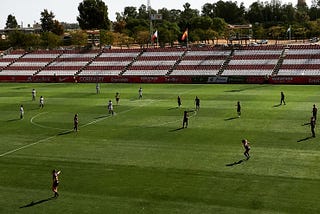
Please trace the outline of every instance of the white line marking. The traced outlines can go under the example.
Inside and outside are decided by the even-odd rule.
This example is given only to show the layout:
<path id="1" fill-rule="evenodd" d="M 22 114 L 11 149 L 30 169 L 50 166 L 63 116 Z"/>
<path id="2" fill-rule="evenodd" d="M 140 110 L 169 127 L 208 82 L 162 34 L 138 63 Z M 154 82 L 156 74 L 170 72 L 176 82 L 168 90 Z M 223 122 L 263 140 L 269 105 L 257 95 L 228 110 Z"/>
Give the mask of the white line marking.
<path id="1" fill-rule="evenodd" d="M 29 144 L 23 146 L 16 149 L 11 150 L 6 152 L 2 154 L 0 154 L 0 157 L 4 157 L 5 156 L 21 150 L 38 144 L 44 142 L 45 142 L 59 136 L 59 134 L 56 134 L 56 135 L 45 138 Z M 99 118 L 81 126 L 79 127 L 86 127 L 86 126 L 94 124 L 103 120 L 112 117 L 110 116 L 105 116 L 107 117 Z M 145 105 L 141 105 L 124 111 L 117 114 L 121 114 L 129 112 L 136 109 L 147 105 L 146 103 Z M 68 129 L 70 130 L 64 130 L 67 131 L 63 133 L 65 133 L 73 131 L 73 129 Z M 38 114 L 33 117 L 34 118 L 38 115 L 46 113 L 47 112 L 43 112 L 43 113 Z M 149 105 L 150 104 L 154 102 L 154 100 L 150 100 L 152 101 L 148 103 Z"/>
<path id="2" fill-rule="evenodd" d="M 33 143 L 29 144 L 26 145 L 10 151 L 6 152 L 2 154 L 0 154 L 0 157 L 7 156 L 5 155 L 11 154 L 18 151 L 32 146 L 38 144 L 42 142 L 44 142 L 53 138 L 57 136 L 56 135 L 54 136 L 53 136 L 43 139 L 37 141 Z"/>
<path id="3" fill-rule="evenodd" d="M 69 129 L 65 129 L 53 127 L 39 124 L 35 122 L 34 123 L 34 119 L 38 117 L 43 114 L 47 114 L 49 112 L 41 112 L 43 113 L 39 113 L 31 118 L 30 121 L 33 125 L 43 128 L 50 129 L 54 129 L 59 130 L 66 131 Z"/>

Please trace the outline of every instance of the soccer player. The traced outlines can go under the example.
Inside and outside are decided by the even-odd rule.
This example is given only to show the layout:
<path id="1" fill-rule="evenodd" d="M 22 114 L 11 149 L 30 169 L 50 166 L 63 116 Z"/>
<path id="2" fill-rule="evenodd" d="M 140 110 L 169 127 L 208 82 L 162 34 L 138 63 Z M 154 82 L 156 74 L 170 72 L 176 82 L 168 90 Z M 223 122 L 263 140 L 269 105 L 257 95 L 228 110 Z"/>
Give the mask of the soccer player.
<path id="1" fill-rule="evenodd" d="M 180 96 L 177 97 L 178 107 L 180 107 L 182 103 L 181 104 L 181 100 Z"/>
<path id="2" fill-rule="evenodd" d="M 117 106 L 119 104 L 120 96 L 120 95 L 117 91 L 115 96 L 116 102 Z"/>
<path id="3" fill-rule="evenodd" d="M 58 191 L 59 180 L 58 175 L 62 172 L 60 171 L 59 171 L 55 169 L 52 172 L 52 178 L 53 182 L 52 187 L 52 191 L 54 192 L 54 196 L 55 198 L 59 196 Z"/>
<path id="4" fill-rule="evenodd" d="M 139 95 L 139 99 L 142 99 L 142 88 L 140 87 L 138 91 Z"/>
<path id="5" fill-rule="evenodd" d="M 109 114 L 115 115 L 114 114 L 112 101 L 110 99 L 108 105 Z"/>
<path id="6" fill-rule="evenodd" d="M 243 146 L 245 150 L 244 154 L 247 159 L 247 161 L 250 157 L 249 152 L 251 148 L 250 149 L 250 144 L 247 139 L 243 139 L 242 142 Z"/>
<path id="7" fill-rule="evenodd" d="M 200 100 L 196 95 L 195 101 L 195 105 L 197 112 L 200 108 Z"/>
<path id="8" fill-rule="evenodd" d="M 313 106 L 312 113 L 315 120 L 316 122 L 317 116 L 317 108 L 315 104 Z"/>
<path id="9" fill-rule="evenodd" d="M 285 100 L 285 96 L 283 92 L 281 90 L 281 97 L 280 104 L 281 106 L 283 102 L 285 106 L 286 105 Z"/>
<path id="10" fill-rule="evenodd" d="M 183 122 L 183 128 L 187 128 L 188 126 L 188 120 L 189 116 L 187 111 L 184 111 Z"/>
<path id="11" fill-rule="evenodd" d="M 312 137 L 315 137 L 315 131 L 316 121 L 314 117 L 311 117 L 310 123 L 311 129 Z"/>
<path id="12" fill-rule="evenodd" d="M 36 90 L 34 89 L 32 89 L 32 101 L 35 101 L 36 97 Z"/>
<path id="13" fill-rule="evenodd" d="M 44 99 L 42 95 L 40 98 L 40 108 L 43 108 L 44 106 Z"/>
<path id="14" fill-rule="evenodd" d="M 99 94 L 100 92 L 100 87 L 99 83 L 96 83 L 96 93 Z"/>
<path id="15" fill-rule="evenodd" d="M 23 119 L 24 115 L 24 109 L 22 104 L 20 107 L 20 119 Z"/>
<path id="16" fill-rule="evenodd" d="M 76 131 L 77 133 L 78 129 L 78 125 L 79 121 L 78 118 L 78 114 L 75 114 L 74 117 L 74 131 Z"/>
<path id="17" fill-rule="evenodd" d="M 241 115 L 241 106 L 240 101 L 238 101 L 236 107 L 237 105 L 237 112 L 239 119 Z"/>

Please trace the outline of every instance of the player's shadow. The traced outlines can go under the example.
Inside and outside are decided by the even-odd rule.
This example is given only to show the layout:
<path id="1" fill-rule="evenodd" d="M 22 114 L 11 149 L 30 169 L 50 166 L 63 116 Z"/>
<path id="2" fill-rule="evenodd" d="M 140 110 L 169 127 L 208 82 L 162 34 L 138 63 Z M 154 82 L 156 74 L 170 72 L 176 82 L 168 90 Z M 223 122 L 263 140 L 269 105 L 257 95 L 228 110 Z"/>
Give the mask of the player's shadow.
<path id="1" fill-rule="evenodd" d="M 305 126 L 310 125 L 310 122 L 306 123 L 305 123 L 301 126 Z"/>
<path id="2" fill-rule="evenodd" d="M 228 166 L 230 166 L 228 167 L 238 165 L 242 163 L 248 159 L 242 159 L 238 161 L 231 163 L 225 165 Z"/>
<path id="3" fill-rule="evenodd" d="M 301 142 L 306 141 L 313 138 L 314 137 L 311 136 L 304 138 L 297 141 L 297 142 Z"/>
<path id="4" fill-rule="evenodd" d="M 50 198 L 43 199 L 35 202 L 33 201 L 30 203 L 20 207 L 21 208 L 25 208 L 30 207 L 41 204 L 42 203 L 48 202 L 49 201 L 55 198 L 56 197 L 48 197 Z"/>
<path id="5" fill-rule="evenodd" d="M 232 117 L 224 119 L 226 121 L 234 120 L 235 119 L 240 118 L 238 117 Z"/>
<path id="6" fill-rule="evenodd" d="M 178 131 L 184 129 L 183 127 L 179 127 L 181 128 L 173 129 L 174 130 L 169 130 L 169 132 L 173 132 Z"/>
<path id="7" fill-rule="evenodd" d="M 280 107 L 281 105 L 282 104 L 277 104 L 272 107 Z"/>
<path id="8" fill-rule="evenodd" d="M 72 130 L 67 130 L 69 131 L 65 131 L 58 134 L 58 136 L 66 135 L 72 133 L 74 131 Z"/>
<path id="9" fill-rule="evenodd" d="M 99 116 L 93 119 L 99 119 L 109 117 L 111 115 L 102 115 L 100 116 Z"/>
<path id="10" fill-rule="evenodd" d="M 257 85 L 259 86 L 254 86 L 246 87 L 239 89 L 235 89 L 224 91 L 227 92 L 242 92 L 242 91 L 255 89 L 263 87 L 268 87 L 268 85 Z"/>
<path id="11" fill-rule="evenodd" d="M 178 107 L 171 107 L 173 108 L 168 108 L 168 110 L 172 110 L 180 108 Z"/>
<path id="12" fill-rule="evenodd" d="M 17 121 L 22 119 L 19 118 L 15 118 L 17 119 L 12 119 L 5 121 L 8 122 L 12 122 Z"/>

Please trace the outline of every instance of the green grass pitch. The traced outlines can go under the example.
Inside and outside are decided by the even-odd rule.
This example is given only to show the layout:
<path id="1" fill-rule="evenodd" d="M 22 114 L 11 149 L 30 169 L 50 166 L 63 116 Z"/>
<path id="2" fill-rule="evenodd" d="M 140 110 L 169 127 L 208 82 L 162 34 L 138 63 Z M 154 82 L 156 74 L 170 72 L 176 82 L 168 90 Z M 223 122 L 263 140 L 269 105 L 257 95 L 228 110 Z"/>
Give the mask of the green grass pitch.
<path id="1" fill-rule="evenodd" d="M 308 123 L 310 119 L 313 104 L 320 104 L 320 86 L 266 85 L 200 85 L 168 84 L 101 84 L 101 94 L 95 94 L 95 84 L 2 84 L 0 84 L 0 213 L 147 213 L 179 213 L 183 214 L 208 213 L 320 213 L 320 135 L 310 139 L 311 133 Z M 52 200 L 51 181 L 51 172 L 54 168 L 61 170 L 59 191 L 60 197 Z M 193 110 L 195 95 L 201 99 L 201 109 L 197 112 L 190 112 L 189 125 L 187 129 L 182 129 L 183 110 Z M 251 143 L 251 157 L 248 161 L 244 160 L 243 149 L 241 143 L 242 138 L 247 138 Z M 80 132 L 73 132 L 73 115 L 79 113 Z M 107 106 L 109 98 L 113 101 L 116 114 L 112 116 L 108 115 Z M 287 105 L 279 106 L 281 90 L 285 92 Z M 237 101 L 241 101 L 242 109 L 241 119 L 237 117 L 236 106 Z M 22 103 L 26 112 L 23 119 L 19 120 L 19 108 Z M 45 99 L 45 107 L 40 110 L 38 98 L 42 95 Z M 34 87 L 37 92 L 37 101 L 31 101 L 31 91 Z M 120 105 L 115 105 L 115 92 L 120 92 Z M 141 85 L 143 89 L 143 99 L 138 100 L 138 90 Z M 177 108 L 177 95 L 182 97 L 182 108 Z"/>

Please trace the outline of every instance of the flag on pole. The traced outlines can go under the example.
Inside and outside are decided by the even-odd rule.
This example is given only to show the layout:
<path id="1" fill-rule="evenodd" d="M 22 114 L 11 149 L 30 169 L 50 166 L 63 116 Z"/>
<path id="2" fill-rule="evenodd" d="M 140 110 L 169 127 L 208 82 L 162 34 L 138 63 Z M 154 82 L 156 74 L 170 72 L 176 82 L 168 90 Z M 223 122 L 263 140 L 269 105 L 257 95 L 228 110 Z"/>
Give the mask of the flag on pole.
<path id="1" fill-rule="evenodd" d="M 289 26 L 288 30 L 287 28 L 287 33 L 291 32 L 291 26 Z"/>
<path id="2" fill-rule="evenodd" d="M 156 32 L 153 34 L 151 38 L 152 42 L 154 42 L 158 37 L 158 31 L 154 31 Z"/>
<path id="3" fill-rule="evenodd" d="M 181 38 L 182 41 L 183 39 L 183 41 L 188 38 L 188 29 L 186 29 Z"/>

